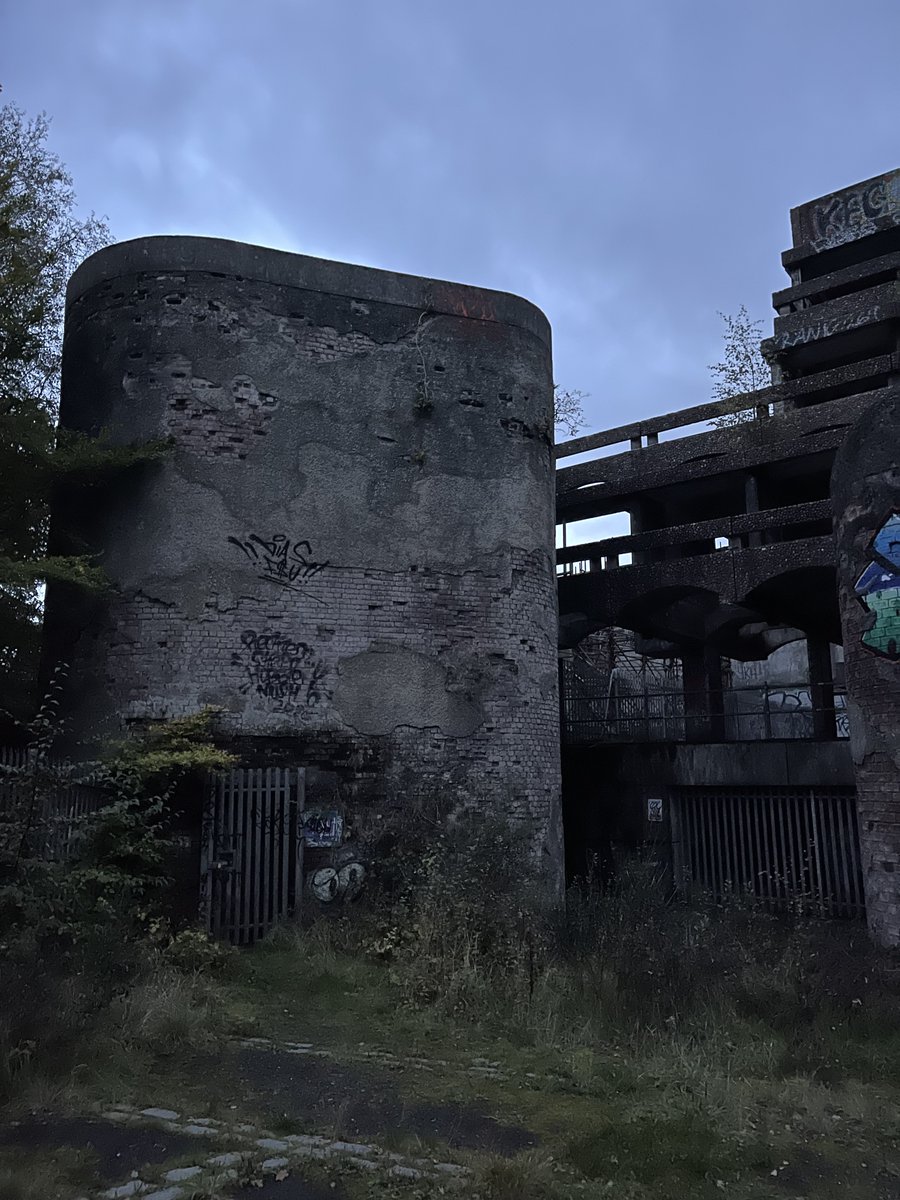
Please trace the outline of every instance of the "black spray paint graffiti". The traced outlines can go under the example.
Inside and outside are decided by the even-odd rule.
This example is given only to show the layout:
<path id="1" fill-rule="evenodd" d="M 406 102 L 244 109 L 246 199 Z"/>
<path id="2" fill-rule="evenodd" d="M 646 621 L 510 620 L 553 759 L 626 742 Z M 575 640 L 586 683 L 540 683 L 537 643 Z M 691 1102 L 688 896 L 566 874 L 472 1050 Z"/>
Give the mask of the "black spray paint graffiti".
<path id="1" fill-rule="evenodd" d="M 338 867 L 322 867 L 312 873 L 308 879 L 307 886 L 311 895 L 322 904 L 349 903 L 356 899 L 362 891 L 365 880 L 365 868 L 359 862 L 353 861 Z"/>
<path id="2" fill-rule="evenodd" d="M 316 562 L 311 559 L 311 545 L 306 541 L 291 542 L 284 534 L 275 534 L 267 541 L 254 533 L 244 540 L 231 536 L 227 539 L 229 543 L 239 548 L 259 570 L 259 577 L 289 589 L 310 595 L 303 586 L 328 566 L 328 562 Z M 309 596 L 318 603 L 325 603 L 314 596 Z"/>
<path id="3" fill-rule="evenodd" d="M 241 635 L 242 651 L 233 653 L 232 664 L 243 666 L 246 673 L 246 681 L 239 689 L 245 694 L 252 691 L 270 702 L 275 711 L 288 711 L 300 705 L 314 705 L 324 697 L 323 682 L 326 671 L 324 664 L 316 660 L 312 648 L 306 643 L 288 638 L 279 633 L 261 633 L 246 629 Z"/>

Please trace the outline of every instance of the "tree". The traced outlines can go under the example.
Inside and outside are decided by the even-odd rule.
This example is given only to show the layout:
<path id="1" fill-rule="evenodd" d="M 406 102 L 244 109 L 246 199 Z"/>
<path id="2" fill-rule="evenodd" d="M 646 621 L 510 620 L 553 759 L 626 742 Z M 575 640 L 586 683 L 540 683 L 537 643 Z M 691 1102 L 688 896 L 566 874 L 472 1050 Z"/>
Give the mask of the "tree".
<path id="1" fill-rule="evenodd" d="M 575 437 L 584 423 L 583 402 L 587 395 L 579 390 L 561 390 L 559 385 L 554 385 L 554 424 L 556 429 L 561 431 L 569 437 Z"/>
<path id="2" fill-rule="evenodd" d="M 0 708 L 19 719 L 28 715 L 33 703 L 39 645 L 43 582 L 52 578 L 94 588 L 102 586 L 103 574 L 84 556 L 47 554 L 51 490 L 62 480 L 96 481 L 108 471 L 148 457 L 144 449 L 106 447 L 101 440 L 65 433 L 56 428 L 66 283 L 81 259 L 110 240 L 106 224 L 93 215 L 81 220 L 75 214 L 75 197 L 71 177 L 46 145 L 50 123 L 44 114 L 29 120 L 15 104 L 0 106 Z"/>
<path id="3" fill-rule="evenodd" d="M 770 369 L 761 352 L 760 345 L 763 323 L 759 320 L 751 320 L 745 306 L 741 305 L 736 316 L 719 313 L 724 325 L 724 359 L 707 367 L 715 381 L 712 391 L 713 399 L 724 401 L 738 395 L 768 387 L 771 382 Z M 731 427 L 753 418 L 753 408 L 717 417 L 712 423 L 719 427 Z"/>

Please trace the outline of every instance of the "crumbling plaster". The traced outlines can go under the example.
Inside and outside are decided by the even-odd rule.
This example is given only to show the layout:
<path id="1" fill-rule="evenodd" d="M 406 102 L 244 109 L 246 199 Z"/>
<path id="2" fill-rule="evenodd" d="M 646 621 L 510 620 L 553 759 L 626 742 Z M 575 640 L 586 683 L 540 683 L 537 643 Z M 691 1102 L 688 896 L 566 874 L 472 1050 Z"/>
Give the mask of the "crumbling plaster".
<path id="1" fill-rule="evenodd" d="M 380 766 L 365 777 L 345 771 L 346 794 L 357 804 L 396 793 L 401 776 L 464 801 L 476 797 L 528 825 L 542 866 L 556 888 L 561 878 L 550 332 L 539 310 L 519 298 L 205 239 L 150 238 L 101 250 L 75 273 L 68 294 L 62 423 L 130 442 L 170 437 L 174 448 L 162 464 L 114 483 L 102 503 L 77 515 L 57 513 L 57 536 L 77 536 L 98 552 L 115 590 L 74 628 L 56 622 L 72 668 L 68 708 L 84 737 L 109 734 L 125 719 L 173 717 L 214 703 L 235 739 L 278 738 L 302 760 L 305 746 L 354 743 Z M 51 593 L 47 623 L 60 615 Z"/>

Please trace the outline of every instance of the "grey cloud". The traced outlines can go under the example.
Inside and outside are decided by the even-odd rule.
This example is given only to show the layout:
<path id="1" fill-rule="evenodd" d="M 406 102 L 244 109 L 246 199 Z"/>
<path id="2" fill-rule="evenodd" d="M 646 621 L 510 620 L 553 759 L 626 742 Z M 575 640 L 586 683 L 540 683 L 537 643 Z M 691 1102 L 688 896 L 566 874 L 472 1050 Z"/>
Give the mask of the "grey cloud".
<path id="1" fill-rule="evenodd" d="M 789 244 L 788 207 L 899 163 L 895 53 L 900 16 L 895 0 L 875 0 L 852 11 L 836 0 L 764 0 L 751 7 L 708 0 L 640 0 L 617 3 L 461 0 L 449 6 L 390 0 L 374 3 L 273 0 L 253 7 L 231 0 L 129 4 L 111 0 L 75 5 L 59 0 L 33 0 L 6 13 L 5 97 L 54 116 L 54 145 L 69 166 L 85 205 L 107 213 L 117 237 L 176 230 L 271 242 L 290 249 L 517 291 L 544 307 L 554 325 L 557 380 L 591 393 L 590 420 L 596 427 L 708 398 L 707 364 L 720 356 L 719 309 L 734 312 L 741 303 L 768 321 L 769 292 L 783 284 L 778 255 Z"/>

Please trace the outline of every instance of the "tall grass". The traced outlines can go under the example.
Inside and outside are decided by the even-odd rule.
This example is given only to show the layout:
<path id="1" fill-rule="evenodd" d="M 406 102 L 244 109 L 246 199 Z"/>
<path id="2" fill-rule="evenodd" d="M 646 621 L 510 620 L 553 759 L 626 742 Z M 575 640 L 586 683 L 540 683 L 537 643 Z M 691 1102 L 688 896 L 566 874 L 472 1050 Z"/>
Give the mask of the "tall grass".
<path id="1" fill-rule="evenodd" d="M 729 1071 L 780 1072 L 806 1071 L 837 1079 L 861 1070 L 869 1076 L 887 1076 L 900 1041 L 895 1025 L 900 991 L 900 959 L 873 949 L 861 925 L 816 920 L 797 913 L 776 914 L 738 900 L 687 906 L 670 898 L 663 879 L 638 860 L 631 864 L 608 891 L 588 884 L 570 890 L 564 910 L 549 910 L 539 905 L 518 868 L 523 853 L 495 823 L 482 817 L 447 830 L 413 866 L 402 886 L 350 921 L 320 925 L 315 953 L 351 953 L 383 961 L 402 1003 L 442 1017 L 472 1021 L 529 1044 L 579 1051 L 616 1040 L 693 1054 L 700 1045 Z"/>

